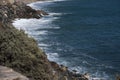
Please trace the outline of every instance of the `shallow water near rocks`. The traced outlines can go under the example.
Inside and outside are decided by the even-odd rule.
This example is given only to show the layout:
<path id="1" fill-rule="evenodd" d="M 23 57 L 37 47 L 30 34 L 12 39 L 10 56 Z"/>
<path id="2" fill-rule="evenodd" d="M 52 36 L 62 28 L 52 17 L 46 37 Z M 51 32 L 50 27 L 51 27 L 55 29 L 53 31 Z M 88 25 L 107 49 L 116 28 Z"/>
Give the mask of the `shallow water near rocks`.
<path id="1" fill-rule="evenodd" d="M 115 80 L 115 75 L 120 73 L 120 43 L 120 14 L 119 16 L 120 10 L 120 4 L 119 6 L 120 1 L 118 0 L 69 0 L 65 0 L 67 1 L 62 1 L 44 2 L 40 2 L 34 3 L 29 5 L 36 9 L 40 9 L 44 10 L 50 14 L 49 16 L 46 16 L 40 19 L 24 19 L 16 20 L 13 24 L 18 28 L 24 29 L 29 35 L 34 37 L 38 42 L 38 46 L 44 50 L 48 56 L 49 60 L 59 62 L 57 63 L 62 64 L 68 66 L 70 70 L 74 70 L 74 69 L 81 73 L 85 73 L 88 72 L 91 76 L 93 78 L 104 78 L 104 80 Z"/>

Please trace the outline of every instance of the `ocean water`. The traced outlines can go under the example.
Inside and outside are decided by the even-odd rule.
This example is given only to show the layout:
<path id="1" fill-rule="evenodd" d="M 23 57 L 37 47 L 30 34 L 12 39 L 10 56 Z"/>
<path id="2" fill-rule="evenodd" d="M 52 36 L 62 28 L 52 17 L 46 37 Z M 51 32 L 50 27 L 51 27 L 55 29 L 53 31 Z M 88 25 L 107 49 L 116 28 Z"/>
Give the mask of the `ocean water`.
<path id="1" fill-rule="evenodd" d="M 38 46 L 44 50 L 48 56 L 48 59 L 64 65 L 69 67 L 70 70 L 76 70 L 80 73 L 89 73 L 92 79 L 93 78 L 101 78 L 104 80 L 115 80 L 115 76 L 116 74 L 120 74 L 120 0 L 56 0 L 54 1 L 38 2 L 30 4 L 28 5 L 38 10 L 40 9 L 44 10 L 50 14 L 40 19 L 19 19 L 15 21 L 14 21 L 13 25 L 14 25 L 19 29 L 24 29 L 26 33 L 35 38 L 38 42 Z"/>

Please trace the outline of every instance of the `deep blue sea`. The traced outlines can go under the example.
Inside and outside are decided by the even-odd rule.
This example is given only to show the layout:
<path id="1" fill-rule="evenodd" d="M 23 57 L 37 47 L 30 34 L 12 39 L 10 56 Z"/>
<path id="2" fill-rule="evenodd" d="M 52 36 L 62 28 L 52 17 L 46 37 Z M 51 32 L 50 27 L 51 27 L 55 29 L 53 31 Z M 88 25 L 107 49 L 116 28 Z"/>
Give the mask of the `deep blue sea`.
<path id="1" fill-rule="evenodd" d="M 57 1 L 38 2 L 30 4 L 29 5 L 33 7 L 35 9 L 40 9 L 44 10 L 50 14 L 40 19 L 23 19 L 17 20 L 13 23 L 17 28 L 24 29 L 29 35 L 30 36 L 34 37 L 38 42 L 38 46 L 44 50 L 48 56 L 48 59 L 64 65 L 69 67 L 70 70 L 76 70 L 80 73 L 89 73 L 91 76 L 91 78 L 105 78 L 102 80 L 115 80 L 115 76 L 116 74 L 120 74 L 120 0 L 71 0 L 59 1 L 55 0 Z"/>

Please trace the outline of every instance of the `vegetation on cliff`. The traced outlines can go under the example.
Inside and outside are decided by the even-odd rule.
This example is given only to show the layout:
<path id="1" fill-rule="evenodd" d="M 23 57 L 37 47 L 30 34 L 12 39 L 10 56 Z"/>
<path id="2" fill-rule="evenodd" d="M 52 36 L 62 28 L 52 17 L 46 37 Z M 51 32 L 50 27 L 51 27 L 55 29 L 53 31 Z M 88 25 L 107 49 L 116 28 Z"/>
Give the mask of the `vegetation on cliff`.
<path id="1" fill-rule="evenodd" d="M 43 52 L 43 51 L 38 48 L 36 41 L 32 38 L 27 36 L 27 34 L 25 34 L 23 30 L 20 30 L 20 31 L 16 29 L 12 26 L 8 25 L 4 26 L 3 25 L 1 22 L 0 25 L 1 23 L 0 28 L 0 65 L 2 65 L 10 67 L 19 72 L 34 80 L 39 80 L 41 79 L 46 80 L 50 80 L 51 78 L 51 72 L 52 72 L 50 67 L 51 67 L 48 61 L 46 56 Z"/>

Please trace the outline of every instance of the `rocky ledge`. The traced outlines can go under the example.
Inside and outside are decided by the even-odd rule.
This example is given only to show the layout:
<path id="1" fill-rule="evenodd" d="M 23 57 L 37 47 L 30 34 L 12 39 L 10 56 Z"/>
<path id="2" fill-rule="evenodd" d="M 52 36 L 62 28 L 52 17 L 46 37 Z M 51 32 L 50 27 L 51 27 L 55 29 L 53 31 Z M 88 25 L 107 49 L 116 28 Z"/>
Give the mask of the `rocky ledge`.
<path id="1" fill-rule="evenodd" d="M 1 0 L 0 3 L 1 4 L 0 7 L 0 65 L 2 65 L 0 68 L 0 78 L 3 80 L 11 80 L 13 79 L 12 78 L 17 78 L 15 79 L 12 80 L 23 80 L 26 79 L 26 80 L 30 79 L 31 80 L 88 80 L 89 76 L 88 74 L 83 74 L 85 75 L 79 74 L 77 74 L 76 71 L 70 72 L 67 67 L 66 67 L 62 65 L 58 65 L 58 64 L 54 62 L 50 62 L 44 52 L 40 49 L 39 48 L 37 43 L 32 37 L 28 37 L 28 35 L 24 33 L 24 31 L 23 30 L 19 30 L 17 29 L 11 24 L 12 22 L 15 18 L 40 18 L 44 15 L 48 15 L 47 13 L 41 10 L 35 10 L 25 4 L 21 2 L 17 2 L 12 0 Z M 20 73 L 24 75 L 24 76 L 22 76 L 24 79 L 20 79 L 16 77 L 21 76 L 17 73 L 18 72 Z M 7 2 L 3 5 L 1 1 L 5 1 Z M 5 67 L 2 66 L 6 66 L 12 68 L 11 69 Z M 16 72 L 15 71 L 14 73 L 12 69 L 14 69 Z M 19 1 L 21 0 L 17 0 Z M 25 77 L 29 77 L 27 78 Z M 10 1 L 12 2 L 9 2 Z M 11 74 L 12 73 L 14 74 Z"/>
<path id="2" fill-rule="evenodd" d="M 24 76 L 17 72 L 16 72 L 12 69 L 7 67 L 1 66 L 0 67 L 0 80 L 30 80 L 28 78 Z"/>

